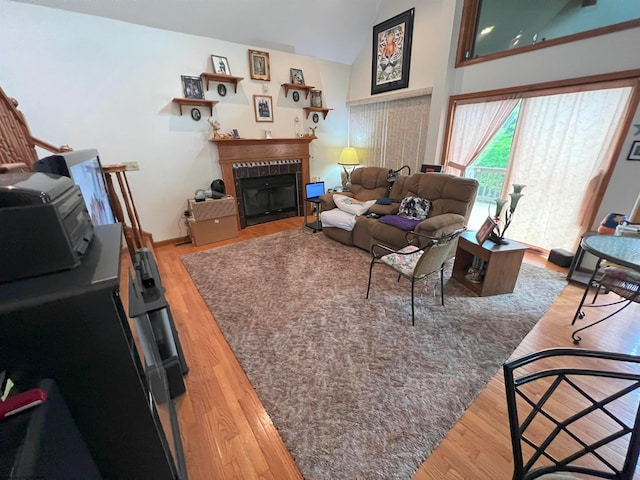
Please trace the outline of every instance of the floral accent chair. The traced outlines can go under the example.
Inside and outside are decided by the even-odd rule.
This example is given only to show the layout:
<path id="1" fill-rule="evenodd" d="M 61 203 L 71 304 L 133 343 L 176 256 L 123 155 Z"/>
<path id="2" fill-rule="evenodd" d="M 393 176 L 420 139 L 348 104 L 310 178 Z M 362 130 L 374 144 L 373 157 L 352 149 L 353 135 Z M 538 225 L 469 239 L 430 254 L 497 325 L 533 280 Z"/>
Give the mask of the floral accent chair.
<path id="1" fill-rule="evenodd" d="M 440 273 L 440 282 L 441 304 L 444 305 L 444 265 L 449 256 L 450 249 L 459 236 L 467 228 L 461 228 L 438 238 L 425 236 L 415 232 L 407 232 L 406 237 L 408 245 L 398 250 L 394 250 L 382 244 L 376 244 L 372 246 L 371 251 L 372 259 L 370 265 L 366 298 L 368 299 L 371 287 L 373 266 L 378 262 L 386 265 L 398 273 L 398 279 L 405 277 L 411 280 L 411 297 L 412 325 L 415 325 L 415 283 L 436 273 Z M 421 248 L 412 243 L 424 244 L 426 239 L 426 246 Z"/>

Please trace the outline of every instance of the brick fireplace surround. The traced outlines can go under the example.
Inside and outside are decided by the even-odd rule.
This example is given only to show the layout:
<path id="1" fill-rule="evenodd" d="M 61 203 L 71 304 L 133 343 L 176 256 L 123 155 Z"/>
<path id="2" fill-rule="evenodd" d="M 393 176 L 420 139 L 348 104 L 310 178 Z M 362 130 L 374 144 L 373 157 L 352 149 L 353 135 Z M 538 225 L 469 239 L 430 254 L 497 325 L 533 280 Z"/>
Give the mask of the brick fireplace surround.
<path id="1" fill-rule="evenodd" d="M 309 163 L 310 156 L 309 146 L 314 137 L 304 137 L 302 138 L 244 139 L 212 140 L 218 148 L 219 162 L 227 193 L 235 198 L 238 204 L 238 224 L 240 228 L 245 228 L 247 223 L 240 193 L 240 184 L 242 178 L 255 178 L 292 173 L 296 173 L 297 183 L 297 212 L 298 216 L 302 215 L 303 203 L 303 185 L 310 182 Z"/>

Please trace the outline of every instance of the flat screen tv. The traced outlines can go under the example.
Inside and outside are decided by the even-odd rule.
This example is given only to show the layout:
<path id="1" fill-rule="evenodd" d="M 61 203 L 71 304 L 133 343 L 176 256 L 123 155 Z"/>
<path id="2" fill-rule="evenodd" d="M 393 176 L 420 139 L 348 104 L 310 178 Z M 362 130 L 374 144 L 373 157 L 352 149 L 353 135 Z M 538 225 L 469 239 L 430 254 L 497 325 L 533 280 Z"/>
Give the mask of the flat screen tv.
<path id="1" fill-rule="evenodd" d="M 52 155 L 41 159 L 34 163 L 34 169 L 39 172 L 55 174 L 70 177 L 80 188 L 88 211 L 91 217 L 94 226 L 117 223 L 110 204 L 103 171 L 99 158 L 98 151 L 94 149 L 87 149 Z"/>

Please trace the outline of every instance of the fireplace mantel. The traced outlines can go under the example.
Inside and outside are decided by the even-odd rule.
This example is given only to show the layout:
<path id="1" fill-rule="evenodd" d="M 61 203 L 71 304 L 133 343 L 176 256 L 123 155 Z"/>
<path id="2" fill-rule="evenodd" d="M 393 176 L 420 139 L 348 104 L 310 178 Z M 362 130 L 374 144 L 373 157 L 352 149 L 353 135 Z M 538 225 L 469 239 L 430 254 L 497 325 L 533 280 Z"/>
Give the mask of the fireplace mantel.
<path id="1" fill-rule="evenodd" d="M 310 182 L 310 175 L 309 164 L 310 156 L 309 147 L 310 143 L 316 137 L 296 137 L 294 138 L 247 139 L 216 139 L 210 140 L 217 145 L 220 167 L 227 194 L 231 195 L 238 199 L 233 169 L 234 165 L 252 163 L 276 163 L 283 160 L 301 160 L 301 179 L 302 185 Z"/>

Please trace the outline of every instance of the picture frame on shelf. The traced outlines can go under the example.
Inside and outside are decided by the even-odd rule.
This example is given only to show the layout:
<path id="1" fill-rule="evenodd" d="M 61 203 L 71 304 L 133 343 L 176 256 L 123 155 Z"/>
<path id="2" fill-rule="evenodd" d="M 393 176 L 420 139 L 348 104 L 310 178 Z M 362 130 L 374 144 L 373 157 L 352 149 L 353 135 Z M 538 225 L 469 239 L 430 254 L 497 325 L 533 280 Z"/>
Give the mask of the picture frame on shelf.
<path id="1" fill-rule="evenodd" d="M 253 94 L 254 103 L 254 107 L 256 122 L 274 122 L 272 96 L 268 95 L 257 95 Z"/>
<path id="2" fill-rule="evenodd" d="M 412 37 L 415 9 L 413 8 L 400 14 L 373 27 L 373 35 L 371 91 L 372 95 L 408 87 L 409 79 L 411 56 Z"/>
<path id="3" fill-rule="evenodd" d="M 476 233 L 476 240 L 478 245 L 482 246 L 483 244 L 489 237 L 497 225 L 497 222 L 491 217 L 487 217 L 483 224 L 481 226 Z"/>
<path id="4" fill-rule="evenodd" d="M 322 91 L 320 90 L 311 90 L 310 93 L 310 106 L 316 108 L 321 108 L 323 107 L 322 100 Z"/>
<path id="5" fill-rule="evenodd" d="M 290 70 L 291 84 L 300 85 L 305 85 L 305 83 L 304 79 L 303 72 L 301 69 L 291 68 Z"/>
<path id="6" fill-rule="evenodd" d="M 270 70 L 269 53 L 255 50 L 249 50 L 250 75 L 251 79 L 270 81 Z"/>
<path id="7" fill-rule="evenodd" d="M 640 141 L 634 141 L 630 150 L 627 160 L 636 160 L 636 161 L 640 160 Z"/>
<path id="8" fill-rule="evenodd" d="M 214 74 L 226 75 L 231 75 L 231 73 L 227 58 L 222 56 L 214 55 L 212 53 L 211 58 L 213 69 Z"/>
<path id="9" fill-rule="evenodd" d="M 186 98 L 200 99 L 204 99 L 204 92 L 201 77 L 182 75 L 181 77 L 184 96 Z"/>

